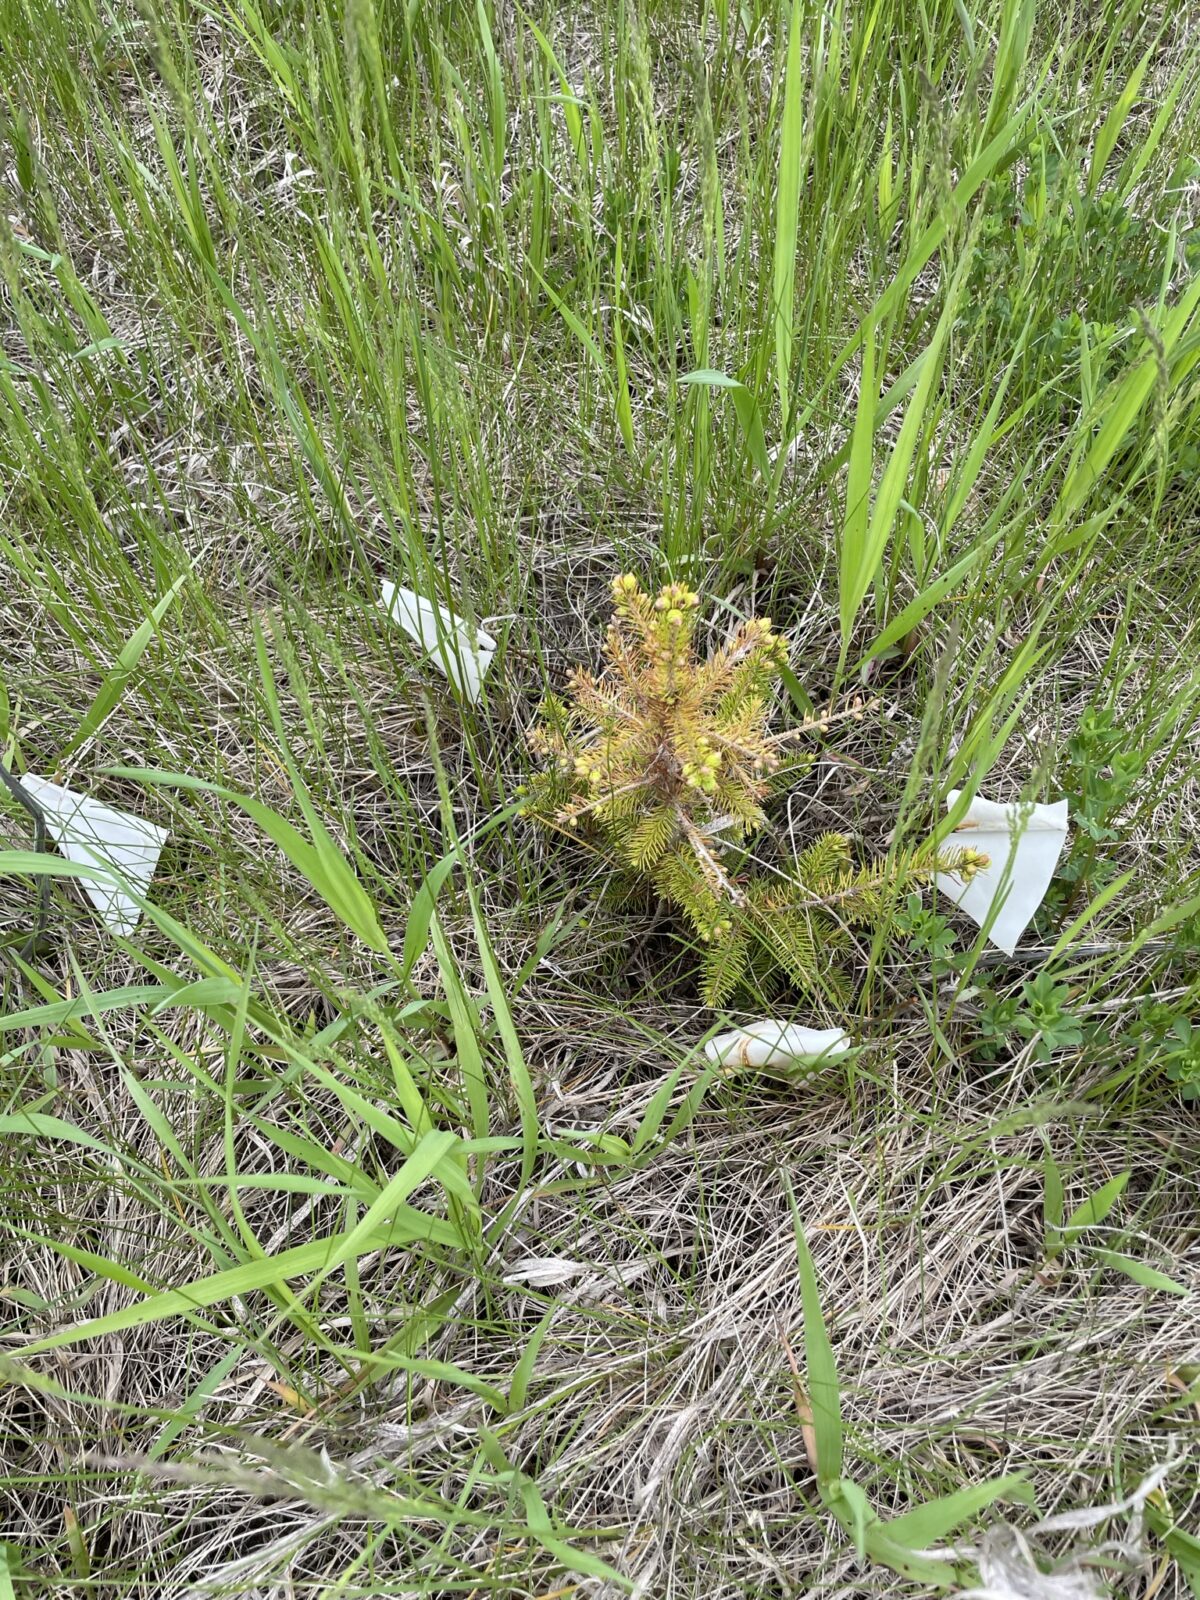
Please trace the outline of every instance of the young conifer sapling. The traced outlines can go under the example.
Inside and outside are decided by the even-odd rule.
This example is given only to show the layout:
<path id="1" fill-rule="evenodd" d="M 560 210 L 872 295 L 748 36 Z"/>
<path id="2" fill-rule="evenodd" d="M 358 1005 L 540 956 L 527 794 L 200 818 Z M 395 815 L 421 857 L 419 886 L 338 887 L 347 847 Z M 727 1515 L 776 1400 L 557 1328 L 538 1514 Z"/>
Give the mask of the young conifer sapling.
<path id="1" fill-rule="evenodd" d="M 683 583 L 669 583 L 652 596 L 631 573 L 613 583 L 614 614 L 605 635 L 602 671 L 572 670 L 564 697 L 549 697 L 529 742 L 547 766 L 530 783 L 524 810 L 551 827 L 591 830 L 621 866 L 650 880 L 664 900 L 676 908 L 705 947 L 702 987 L 706 1003 L 719 1006 L 748 977 L 768 986 L 783 976 L 804 990 L 839 988 L 837 956 L 847 947 L 849 926 L 878 920 L 897 892 L 945 871 L 969 878 L 986 861 L 975 850 L 919 850 L 885 864 L 857 867 L 846 835 L 822 834 L 792 862 L 766 873 L 746 860 L 745 841 L 765 828 L 767 797 L 809 764 L 809 756 L 787 751 L 801 737 L 828 731 L 833 715 L 777 732 L 771 729 L 787 647 L 768 617 L 745 620 L 716 649 L 702 658 L 695 645 L 701 596 Z M 840 715 L 863 715 L 857 702 Z"/>

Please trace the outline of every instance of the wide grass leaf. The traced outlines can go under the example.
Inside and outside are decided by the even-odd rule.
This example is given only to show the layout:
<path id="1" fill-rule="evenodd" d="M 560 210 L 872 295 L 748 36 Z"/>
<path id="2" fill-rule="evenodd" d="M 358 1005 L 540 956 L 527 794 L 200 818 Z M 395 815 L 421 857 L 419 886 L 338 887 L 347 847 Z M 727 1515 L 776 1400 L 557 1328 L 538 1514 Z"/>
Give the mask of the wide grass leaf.
<path id="1" fill-rule="evenodd" d="M 803 0 L 793 0 L 789 23 L 776 206 L 773 292 L 777 383 L 783 428 L 786 432 L 789 417 L 799 198 L 804 162 L 804 58 L 807 27 L 807 8 Z"/>
<path id="2" fill-rule="evenodd" d="M 174 1289 L 159 1291 L 131 1305 L 81 1324 L 60 1330 L 23 1348 L 23 1357 L 141 1327 L 215 1306 L 253 1292 L 324 1272 L 343 1248 L 353 1229 L 289 1249 L 275 1255 L 257 1258 Z M 354 1247 L 360 1257 L 388 1247 L 427 1240 L 436 1230 L 437 1219 L 412 1212 L 366 1234 L 360 1234 Z"/>
<path id="3" fill-rule="evenodd" d="M 828 1485 L 841 1477 L 843 1464 L 843 1433 L 839 1384 L 833 1352 L 821 1307 L 816 1273 L 792 1190 L 789 1182 L 786 1186 L 792 1207 L 795 1239 L 804 1321 L 804 1339 L 809 1401 L 816 1444 L 818 1479 L 821 1484 Z"/>
<path id="4" fill-rule="evenodd" d="M 1069 1246 L 1075 1243 L 1084 1230 L 1105 1221 L 1130 1180 L 1131 1173 L 1125 1171 L 1106 1183 L 1071 1213 L 1064 1224 L 1061 1233 L 1063 1245 Z"/>
<path id="5" fill-rule="evenodd" d="M 185 572 L 174 582 L 123 646 L 72 738 L 59 752 L 56 764 L 61 764 L 98 731 L 118 704 L 125 689 L 147 648 L 190 574 Z"/>
<path id="6" fill-rule="evenodd" d="M 292 823 L 264 803 L 225 786 L 185 774 L 138 768 L 114 769 L 118 775 L 145 783 L 212 794 L 239 807 L 260 827 L 347 928 L 378 954 L 389 953 L 388 941 L 369 896 L 320 818 L 309 807 L 310 838 L 306 838 Z"/>
<path id="7" fill-rule="evenodd" d="M 1141 1286 L 1181 1296 L 1187 1296 L 1190 1291 L 1176 1280 L 1148 1265 L 1122 1253 L 1094 1247 L 1090 1252 L 1095 1259 L 1120 1272 Z"/>
<path id="8" fill-rule="evenodd" d="M 756 397 L 744 383 L 722 372 L 709 369 L 697 369 L 682 376 L 679 382 L 692 386 L 715 388 L 726 392 L 730 395 L 747 450 L 754 465 L 764 480 L 771 478 L 771 465 L 767 452 L 761 410 Z"/>
<path id="9" fill-rule="evenodd" d="M 972 1520 L 983 1510 L 999 1499 L 1018 1500 L 1030 1506 L 1035 1505 L 1034 1493 L 1023 1474 L 1014 1473 L 955 1491 L 927 1502 L 884 1523 L 886 1531 L 891 1538 L 916 1550 L 927 1548 Z"/>

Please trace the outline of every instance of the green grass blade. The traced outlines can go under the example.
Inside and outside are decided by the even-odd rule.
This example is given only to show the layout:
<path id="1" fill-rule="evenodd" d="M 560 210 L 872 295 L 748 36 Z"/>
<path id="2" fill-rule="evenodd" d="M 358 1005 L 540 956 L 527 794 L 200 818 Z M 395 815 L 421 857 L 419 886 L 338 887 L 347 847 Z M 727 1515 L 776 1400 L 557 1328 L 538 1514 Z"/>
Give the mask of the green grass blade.
<path id="1" fill-rule="evenodd" d="M 517 1101 L 522 1137 L 521 1188 L 527 1186 L 532 1177 L 536 1158 L 539 1124 L 536 1095 L 516 1030 L 504 985 L 483 919 L 474 886 L 468 878 L 467 889 L 485 983 L 502 1044 L 511 1083 Z"/>
<path id="2" fill-rule="evenodd" d="M 1047 964 L 1052 963 L 1060 956 L 1066 954 L 1077 941 L 1084 929 L 1094 922 L 1104 909 L 1130 886 L 1136 875 L 1136 869 L 1131 868 L 1119 874 L 1101 889 L 1063 931 L 1058 938 L 1047 959 Z"/>
<path id="3" fill-rule="evenodd" d="M 592 334 L 580 318 L 535 268 L 530 265 L 530 269 L 564 323 L 579 342 L 593 367 L 602 380 L 611 398 L 613 391 L 608 365 L 600 348 Z"/>
<path id="4" fill-rule="evenodd" d="M 365 1241 L 376 1238 L 387 1219 L 393 1218 L 409 1195 L 436 1172 L 458 1143 L 457 1136 L 449 1131 L 438 1131 L 422 1135 L 412 1152 L 360 1219 L 338 1242 L 326 1261 L 305 1287 L 304 1298 L 313 1296 L 325 1280 L 342 1265 L 365 1252 Z M 458 1242 L 465 1251 L 471 1242 L 464 1237 Z"/>
<path id="5" fill-rule="evenodd" d="M 466 1096 L 472 1134 L 477 1140 L 486 1137 L 490 1130 L 491 1116 L 490 1100 L 484 1056 L 480 1044 L 478 1011 L 466 993 L 457 962 L 439 921 L 435 918 L 433 925 L 434 944 L 442 985 L 449 1007 L 454 1037 L 455 1053 Z"/>
<path id="6" fill-rule="evenodd" d="M 786 435 L 789 419 L 799 200 L 804 160 L 804 44 L 807 22 L 807 8 L 803 0 L 792 0 L 789 22 L 775 218 L 775 242 L 773 264 L 773 297 L 777 387 L 781 414 L 781 431 Z"/>
<path id="7" fill-rule="evenodd" d="M 989 130 L 1005 117 L 1014 98 L 1025 67 L 1035 20 L 1035 0 L 1004 0 L 992 79 L 992 95 L 989 105 L 986 125 Z"/>
<path id="8" fill-rule="evenodd" d="M 1144 1287 L 1186 1297 L 1192 1293 L 1189 1289 L 1167 1275 L 1148 1265 L 1121 1253 L 1091 1246 L 1089 1254 L 1095 1259 L 1107 1266 L 1122 1273 L 1134 1282 Z"/>
<path id="9" fill-rule="evenodd" d="M 866 525 L 862 528 L 862 509 L 868 469 L 867 443 L 860 439 L 860 420 L 863 434 L 868 424 L 862 420 L 862 400 L 856 418 L 847 511 L 855 516 L 849 543 L 841 557 L 840 589 L 841 645 L 838 675 L 844 670 L 854 620 L 870 586 L 875 582 L 899 512 L 912 463 L 926 420 L 930 392 L 940 369 L 942 348 L 953 324 L 962 274 L 961 267 L 928 346 L 919 358 L 919 372 L 898 437 L 882 475 Z M 864 347 L 864 388 L 869 374 L 873 390 L 873 361 L 869 355 L 871 340 L 869 334 Z M 873 393 L 868 395 L 867 414 L 873 419 L 875 402 Z M 850 500 L 851 488 L 857 498 Z"/>
<path id="10" fill-rule="evenodd" d="M 789 446 L 817 412 L 838 375 L 871 333 L 897 312 L 915 281 L 946 239 L 951 217 L 961 215 L 999 165 L 1019 147 L 1026 125 L 1024 112 L 1014 115 L 986 145 L 964 173 L 952 192 L 949 216 L 945 211 L 926 228 L 910 251 L 892 282 L 862 319 L 857 329 L 842 345 L 818 388 L 801 411 L 794 415 L 784 438 Z"/>
<path id="11" fill-rule="evenodd" d="M 1095 194 L 1133 106 L 1138 97 L 1142 81 L 1156 50 L 1156 40 L 1141 57 L 1110 109 L 1096 136 L 1087 176 L 1087 193 Z"/>
<path id="12" fill-rule="evenodd" d="M 816 1274 L 790 1181 L 784 1176 L 784 1182 L 792 1212 L 804 1321 L 804 1339 L 809 1402 L 815 1439 L 819 1482 L 825 1487 L 841 1479 L 843 1468 L 843 1429 L 840 1402 L 840 1390 L 834 1357 L 822 1311 Z"/>
<path id="13" fill-rule="evenodd" d="M 681 376 L 681 384 L 721 389 L 730 395 L 748 454 L 763 480 L 770 481 L 772 475 L 770 459 L 767 452 L 761 410 L 757 400 L 745 384 L 722 372 L 709 369 L 697 369 Z"/>
<path id="14" fill-rule="evenodd" d="M 473 878 L 464 863 L 464 879 L 485 983 L 519 1112 L 522 1142 L 521 1178 L 517 1194 L 501 1214 L 500 1224 L 506 1223 L 508 1214 L 531 1179 L 537 1154 L 539 1124 L 536 1095 L 514 1023 L 507 993 L 487 931 Z M 427 708 L 427 730 L 438 783 L 445 834 L 461 850 L 447 776 L 438 748 L 436 726 Z M 482 1130 L 476 1130 L 476 1137 L 482 1136 Z"/>
<path id="15" fill-rule="evenodd" d="M 32 1135 L 39 1139 L 70 1143 L 92 1150 L 108 1160 L 112 1154 L 110 1146 L 94 1136 L 60 1118 L 44 1112 L 29 1110 L 0 1115 L 0 1137 L 27 1137 Z"/>
<path id="16" fill-rule="evenodd" d="M 348 1232 L 315 1241 L 193 1281 L 180 1288 L 156 1292 L 130 1306 L 55 1333 L 24 1347 L 22 1354 L 28 1356 L 136 1328 L 219 1305 L 238 1297 L 322 1271 L 347 1236 Z M 407 1218 L 359 1238 L 357 1249 L 359 1256 L 396 1245 L 416 1242 L 430 1236 L 430 1230 L 414 1228 Z"/>
<path id="17" fill-rule="evenodd" d="M 1161 1496 L 1151 1496 L 1145 1508 L 1146 1521 L 1176 1562 L 1194 1595 L 1200 1598 L 1200 1537 L 1178 1526 L 1171 1516 L 1163 1512 Z"/>
<path id="18" fill-rule="evenodd" d="M 1147 350 L 1141 360 L 1111 385 L 1111 396 L 1103 420 L 1089 449 L 1067 474 L 1051 517 L 1052 524 L 1065 524 L 1082 506 L 1113 460 L 1154 391 L 1158 375 L 1158 365 Z M 1200 304 L 1200 277 L 1199 273 L 1184 292 L 1178 304 L 1164 320 L 1158 331 L 1164 360 L 1170 357 L 1184 335 L 1193 313 Z"/>
<path id="19" fill-rule="evenodd" d="M 1118 186 L 1121 193 L 1126 194 L 1133 190 L 1161 146 L 1164 135 L 1176 119 L 1176 109 L 1183 91 L 1194 82 L 1194 64 L 1189 62 L 1178 72 L 1155 117 L 1154 121 L 1144 139 L 1139 139 L 1132 154 L 1132 161 L 1127 174 L 1123 170 Z"/>
<path id="20" fill-rule="evenodd" d="M 879 1520 L 861 1486 L 847 1478 L 840 1478 L 827 1487 L 827 1502 L 853 1540 L 860 1561 L 867 1557 L 868 1529 Z"/>
<path id="21" fill-rule="evenodd" d="M 193 1422 L 205 1404 L 226 1380 L 233 1369 L 243 1358 L 244 1352 L 236 1343 L 190 1391 L 177 1409 L 177 1413 L 166 1422 L 157 1438 L 147 1451 L 146 1460 L 153 1461 L 163 1458 L 176 1440 Z"/>
<path id="22" fill-rule="evenodd" d="M 864 341 L 857 407 L 851 440 L 842 537 L 838 559 L 839 581 L 839 609 L 844 660 L 855 617 L 874 568 L 869 559 L 868 540 L 873 472 L 873 448 L 876 403 L 875 360 L 875 338 L 869 333 Z"/>
<path id="23" fill-rule="evenodd" d="M 1106 1183 L 1070 1214 L 1062 1228 L 1062 1240 L 1065 1248 L 1075 1243 L 1085 1229 L 1099 1224 L 1105 1221 L 1129 1182 L 1131 1173 L 1125 1171 Z"/>
<path id="24" fill-rule="evenodd" d="M 112 768 L 114 774 L 147 784 L 211 794 L 239 807 L 259 826 L 343 923 L 372 950 L 380 954 L 389 953 L 389 945 L 372 902 L 352 868 L 304 796 L 313 837 L 307 838 L 290 822 L 261 801 L 221 785 L 189 775 L 142 768 Z"/>
<path id="25" fill-rule="evenodd" d="M 522 1410 L 525 1405 L 539 1352 L 556 1314 L 557 1308 L 552 1306 L 545 1314 L 531 1333 L 513 1370 L 509 1385 L 507 1408 L 514 1412 Z"/>
<path id="26" fill-rule="evenodd" d="M 58 754 L 56 765 L 59 765 L 97 733 L 118 704 L 146 649 L 189 576 L 186 572 L 174 582 L 123 646 L 95 698 L 82 719 L 75 733 Z"/>
<path id="27" fill-rule="evenodd" d="M 614 303 L 612 311 L 612 333 L 616 415 L 619 429 L 626 449 L 631 457 L 635 456 L 636 446 L 623 331 L 623 286 L 622 233 L 618 226 L 615 241 L 614 285 Z"/>
<path id="28" fill-rule="evenodd" d="M 1020 1502 L 1035 1507 L 1033 1492 L 1025 1476 L 1020 1473 L 1013 1473 L 964 1488 L 927 1502 L 884 1523 L 887 1534 L 893 1539 L 916 1550 L 927 1549 L 977 1517 L 979 1513 L 1000 1499 Z"/>
<path id="29" fill-rule="evenodd" d="M 1043 1248 L 1047 1259 L 1051 1259 L 1061 1252 L 1065 1194 L 1061 1173 L 1048 1146 L 1043 1157 L 1043 1183 L 1044 1187 L 1043 1216 L 1044 1239 Z"/>

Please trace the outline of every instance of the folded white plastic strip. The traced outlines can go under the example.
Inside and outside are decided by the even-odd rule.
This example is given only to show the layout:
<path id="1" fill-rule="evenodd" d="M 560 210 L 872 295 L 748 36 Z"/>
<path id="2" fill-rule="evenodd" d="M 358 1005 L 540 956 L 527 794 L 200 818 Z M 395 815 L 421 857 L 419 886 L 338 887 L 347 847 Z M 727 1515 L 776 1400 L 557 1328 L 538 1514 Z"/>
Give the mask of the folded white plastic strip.
<path id="1" fill-rule="evenodd" d="M 829 1062 L 845 1054 L 851 1047 L 851 1037 L 839 1028 L 819 1030 L 771 1019 L 761 1019 L 743 1025 L 737 1029 L 717 1036 L 707 1042 L 704 1052 L 712 1063 L 741 1067 L 766 1067 L 792 1063 L 811 1064 Z"/>
<path id="2" fill-rule="evenodd" d="M 937 874 L 938 888 L 982 927 L 1003 893 L 988 939 L 1009 956 L 1043 900 L 1068 837 L 1068 803 L 1065 799 L 1051 804 L 1022 803 L 1003 805 L 975 796 L 964 818 L 945 843 L 975 848 L 989 857 L 989 866 L 979 869 L 966 884 L 952 874 Z M 961 791 L 949 791 L 946 807 L 952 808 Z"/>
<path id="3" fill-rule="evenodd" d="M 26 775 L 20 781 L 46 814 L 47 828 L 63 855 L 80 866 L 105 868 L 138 894 L 146 895 L 169 830 L 34 775 Z M 108 879 L 80 879 L 80 883 L 108 929 L 121 934 L 132 934 L 140 919 L 141 907 L 125 887 Z"/>
<path id="4" fill-rule="evenodd" d="M 483 682 L 497 647 L 496 641 L 481 630 L 474 630 L 448 609 L 386 579 L 382 583 L 382 603 L 388 616 L 418 643 L 461 695 L 473 703 L 478 700 Z"/>

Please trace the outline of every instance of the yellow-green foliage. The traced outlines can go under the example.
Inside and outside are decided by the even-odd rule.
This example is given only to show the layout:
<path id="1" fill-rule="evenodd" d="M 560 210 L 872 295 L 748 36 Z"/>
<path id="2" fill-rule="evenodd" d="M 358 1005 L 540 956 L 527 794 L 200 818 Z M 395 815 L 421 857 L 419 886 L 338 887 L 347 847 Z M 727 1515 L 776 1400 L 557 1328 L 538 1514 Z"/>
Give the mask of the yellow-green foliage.
<path id="1" fill-rule="evenodd" d="M 900 887 L 928 878 L 934 870 L 972 872 L 981 860 L 971 852 L 913 855 L 884 869 L 855 867 L 846 837 L 827 833 L 800 854 L 793 873 L 759 876 L 732 872 L 726 853 L 765 824 L 764 802 L 780 775 L 782 747 L 797 734 L 825 726 L 821 721 L 783 734 L 769 731 L 780 670 L 787 648 L 765 617 L 743 622 L 725 644 L 703 659 L 694 646 L 700 596 L 681 583 L 668 584 L 653 597 L 628 573 L 613 582 L 614 615 L 605 636 L 603 672 L 598 676 L 578 667 L 570 676 L 566 700 L 549 699 L 530 743 L 550 764 L 531 784 L 526 810 L 547 823 L 566 828 L 592 827 L 623 866 L 650 879 L 663 898 L 678 909 L 706 947 L 703 980 L 705 1002 L 719 1006 L 745 980 L 785 976 L 802 989 L 836 983 L 836 957 L 848 942 L 848 927 L 882 916 Z"/>
<path id="2" fill-rule="evenodd" d="M 788 874 L 754 876 L 744 885 L 744 898 L 733 917 L 730 933 L 706 948 L 702 978 L 704 1003 L 720 1007 L 744 981 L 752 980 L 757 988 L 768 992 L 784 978 L 800 990 L 820 990 L 847 998 L 844 961 L 854 928 L 875 929 L 890 916 L 907 891 L 927 882 L 936 870 L 970 876 L 987 859 L 972 850 L 936 851 L 931 847 L 909 851 L 891 860 L 860 866 L 853 859 L 851 841 L 845 834 L 827 832 L 802 851 Z"/>
<path id="3" fill-rule="evenodd" d="M 700 596 L 683 584 L 669 584 L 651 597 L 630 573 L 613 582 L 615 611 L 604 641 L 605 671 L 598 677 L 581 668 L 571 673 L 568 702 L 551 702 L 533 747 L 553 760 L 553 769 L 535 786 L 532 807 L 570 828 L 585 820 L 604 835 L 617 858 L 636 871 L 651 875 L 665 897 L 681 907 L 704 939 L 722 932 L 734 891 L 719 858 L 721 843 L 754 833 L 766 821 L 762 808 L 783 738 L 768 732 L 773 692 L 786 651 L 767 618 L 747 621 L 707 660 L 699 659 L 694 640 Z"/>

